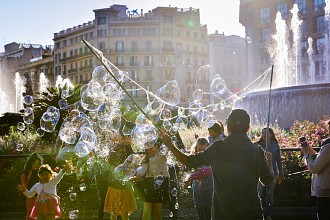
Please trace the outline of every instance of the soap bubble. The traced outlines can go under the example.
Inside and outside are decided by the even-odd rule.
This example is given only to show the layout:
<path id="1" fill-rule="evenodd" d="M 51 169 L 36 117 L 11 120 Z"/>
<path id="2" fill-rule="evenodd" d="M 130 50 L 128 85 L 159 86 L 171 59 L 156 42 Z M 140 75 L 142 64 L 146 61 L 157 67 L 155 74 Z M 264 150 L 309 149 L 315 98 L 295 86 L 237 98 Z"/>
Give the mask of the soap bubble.
<path id="1" fill-rule="evenodd" d="M 171 119 L 172 118 L 172 114 L 171 110 L 167 109 L 163 109 L 161 115 L 161 116 L 163 120 L 166 119 Z"/>
<path id="2" fill-rule="evenodd" d="M 23 151 L 23 144 L 17 144 L 16 146 L 16 150 L 19 152 Z"/>
<path id="3" fill-rule="evenodd" d="M 193 98 L 194 102 L 198 103 L 199 101 L 200 103 L 203 98 L 204 92 L 200 89 L 196 89 L 198 90 L 195 90 L 193 94 Z"/>
<path id="4" fill-rule="evenodd" d="M 176 119 L 176 123 L 179 128 L 179 129 L 183 130 L 187 129 L 188 123 L 189 121 L 187 117 L 183 115 L 184 116 L 180 116 Z"/>
<path id="5" fill-rule="evenodd" d="M 22 122 L 18 122 L 17 126 L 17 130 L 18 129 L 22 131 L 26 130 L 25 129 L 25 124 Z"/>
<path id="6" fill-rule="evenodd" d="M 79 186 L 80 191 L 86 191 L 87 187 L 85 183 L 81 183 Z"/>
<path id="7" fill-rule="evenodd" d="M 162 184 L 164 181 L 164 176 L 159 175 L 154 177 L 154 181 L 156 185 L 162 185 Z"/>
<path id="8" fill-rule="evenodd" d="M 131 138 L 134 145 L 133 147 L 135 151 L 140 152 L 145 150 L 154 146 L 158 138 L 158 135 L 156 127 L 154 125 L 146 124 L 144 125 L 136 126 L 132 129 Z"/>
<path id="9" fill-rule="evenodd" d="M 77 194 L 73 192 L 71 193 L 70 193 L 69 197 L 71 201 L 75 201 L 77 198 Z"/>
<path id="10" fill-rule="evenodd" d="M 165 85 L 161 87 L 161 88 L 157 90 L 156 95 L 164 101 L 172 105 L 178 105 L 180 102 L 180 88 L 178 84 L 175 80 L 171 80 L 173 81 L 170 81 Z"/>
<path id="11" fill-rule="evenodd" d="M 39 127 L 36 131 L 36 134 L 40 137 L 44 136 L 45 132 L 45 131 L 40 128 Z"/>
<path id="12" fill-rule="evenodd" d="M 79 210 L 74 210 L 70 212 L 69 215 L 69 219 L 77 219 L 79 217 L 78 212 L 79 214 Z"/>
<path id="13" fill-rule="evenodd" d="M 110 81 L 108 80 L 112 77 L 110 75 L 104 66 L 98 66 L 95 68 L 94 69 L 92 73 L 92 77 L 94 81 L 95 80 L 99 82 L 105 82 Z"/>
<path id="14" fill-rule="evenodd" d="M 227 86 L 226 88 L 225 82 L 219 74 L 215 75 L 212 82 L 210 86 L 210 90 L 211 94 L 212 94 L 216 97 L 220 99 L 223 99 L 227 91 Z"/>
<path id="15" fill-rule="evenodd" d="M 33 101 L 33 97 L 29 95 L 25 95 L 23 98 L 23 103 L 27 105 L 31 105 Z"/>
<path id="16" fill-rule="evenodd" d="M 176 188 L 174 188 L 171 190 L 171 194 L 173 197 L 177 197 L 177 194 L 178 192 Z"/>

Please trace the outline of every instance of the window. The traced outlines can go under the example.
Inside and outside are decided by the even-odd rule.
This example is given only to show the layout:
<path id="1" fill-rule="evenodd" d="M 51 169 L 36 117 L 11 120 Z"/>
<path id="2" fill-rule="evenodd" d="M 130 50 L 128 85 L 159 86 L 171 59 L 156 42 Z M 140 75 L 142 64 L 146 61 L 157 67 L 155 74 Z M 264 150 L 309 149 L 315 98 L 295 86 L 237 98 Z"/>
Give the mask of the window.
<path id="1" fill-rule="evenodd" d="M 170 70 L 165 70 L 165 80 L 169 81 L 170 80 L 172 79 L 172 71 Z"/>
<path id="2" fill-rule="evenodd" d="M 144 31 L 144 35 L 147 36 L 151 36 L 155 35 L 155 28 L 144 28 L 143 31 Z"/>
<path id="3" fill-rule="evenodd" d="M 320 10 L 324 8 L 325 6 L 325 0 L 314 0 L 314 11 Z"/>
<path id="4" fill-rule="evenodd" d="M 269 28 L 265 28 L 261 30 L 262 34 L 261 32 L 261 42 L 265 44 L 270 42 L 270 30 Z"/>
<path id="5" fill-rule="evenodd" d="M 152 71 L 150 70 L 146 70 L 146 79 L 144 80 L 148 81 L 152 81 L 153 80 L 152 75 Z"/>
<path id="6" fill-rule="evenodd" d="M 133 97 L 137 97 L 137 86 L 136 85 L 132 85 L 131 88 L 131 96 Z"/>
<path id="7" fill-rule="evenodd" d="M 321 32 L 323 33 L 325 30 L 325 23 L 324 16 L 319 16 L 317 17 L 316 18 L 316 23 L 317 23 L 316 25 L 317 29 L 316 31 L 320 33 Z"/>
<path id="8" fill-rule="evenodd" d="M 189 38 L 190 36 L 190 32 L 188 31 L 186 31 L 186 37 Z"/>
<path id="9" fill-rule="evenodd" d="M 266 8 L 262 8 L 260 11 L 260 22 L 263 23 L 268 23 L 270 20 L 270 8 L 268 7 L 264 7 Z"/>
<path id="10" fill-rule="evenodd" d="M 98 37 L 105 37 L 106 35 L 106 29 L 99 29 L 98 32 Z"/>
<path id="11" fill-rule="evenodd" d="M 103 52 L 105 52 L 105 42 L 99 42 L 98 45 L 98 49 Z"/>
<path id="12" fill-rule="evenodd" d="M 93 32 L 90 32 L 90 39 L 94 38 L 93 37 Z"/>
<path id="13" fill-rule="evenodd" d="M 173 47 L 172 49 L 172 42 L 170 41 L 165 41 L 163 42 L 164 46 L 164 51 L 172 51 Z"/>
<path id="14" fill-rule="evenodd" d="M 145 60 L 144 65 L 147 66 L 152 66 L 153 64 L 153 57 L 151 56 L 145 56 Z"/>
<path id="15" fill-rule="evenodd" d="M 113 35 L 118 37 L 119 36 L 124 36 L 124 31 L 125 33 L 124 29 L 120 28 L 115 28 L 113 31 Z"/>
<path id="16" fill-rule="evenodd" d="M 146 50 L 148 51 L 152 51 L 152 41 L 146 41 Z"/>
<path id="17" fill-rule="evenodd" d="M 132 36 L 139 36 L 140 34 L 140 29 L 138 28 L 130 28 L 129 31 L 129 35 Z"/>
<path id="18" fill-rule="evenodd" d="M 123 65 L 123 57 L 121 56 L 117 56 L 116 59 L 116 65 L 121 66 Z"/>
<path id="19" fill-rule="evenodd" d="M 323 54 L 323 53 L 325 46 L 325 38 L 320 38 L 316 39 L 316 46 L 317 54 Z"/>
<path id="20" fill-rule="evenodd" d="M 132 51 L 137 51 L 138 49 L 138 45 L 137 41 L 132 41 Z"/>
<path id="21" fill-rule="evenodd" d="M 131 76 L 132 80 L 137 81 L 139 81 L 138 76 L 138 70 L 132 70 L 132 75 Z"/>
<path id="22" fill-rule="evenodd" d="M 79 48 L 79 54 L 82 55 L 83 53 L 83 48 Z"/>
<path id="23" fill-rule="evenodd" d="M 115 51 L 118 52 L 123 52 L 124 50 L 124 42 L 116 42 L 115 45 Z"/>
<path id="24" fill-rule="evenodd" d="M 306 14 L 306 0 L 295 0 L 295 2 L 297 5 L 300 13 L 302 14 Z"/>
<path id="25" fill-rule="evenodd" d="M 66 47 L 67 45 L 67 40 L 63 40 L 63 47 Z"/>
<path id="26" fill-rule="evenodd" d="M 137 66 L 138 64 L 137 60 L 137 56 L 130 56 L 130 66 Z"/>
<path id="27" fill-rule="evenodd" d="M 197 39 L 198 37 L 198 33 L 196 32 L 194 32 L 194 39 Z"/>
<path id="28" fill-rule="evenodd" d="M 173 23 L 173 17 L 168 15 L 163 15 L 163 22 L 166 23 Z"/>
<path id="29" fill-rule="evenodd" d="M 97 25 L 102 25 L 106 24 L 106 17 L 98 17 L 97 20 Z"/>
<path id="30" fill-rule="evenodd" d="M 172 36 L 173 34 L 173 29 L 171 28 L 163 28 L 163 32 L 164 36 Z"/>
<path id="31" fill-rule="evenodd" d="M 70 45 L 74 44 L 73 43 L 73 38 L 70 38 Z"/>
<path id="32" fill-rule="evenodd" d="M 277 10 L 281 13 L 282 19 L 286 19 L 288 14 L 287 3 L 281 3 L 277 5 Z"/>

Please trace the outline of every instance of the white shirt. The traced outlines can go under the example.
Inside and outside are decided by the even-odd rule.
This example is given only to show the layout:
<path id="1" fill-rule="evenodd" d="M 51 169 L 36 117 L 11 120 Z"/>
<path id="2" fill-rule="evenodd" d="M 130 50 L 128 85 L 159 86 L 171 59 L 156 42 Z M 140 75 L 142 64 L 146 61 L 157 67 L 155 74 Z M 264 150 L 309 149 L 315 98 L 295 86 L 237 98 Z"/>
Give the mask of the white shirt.
<path id="1" fill-rule="evenodd" d="M 138 170 L 138 175 L 139 173 L 142 177 L 145 173 L 146 175 L 146 177 L 154 177 L 159 175 L 167 177 L 171 176 L 169 174 L 167 162 L 165 155 L 164 155 L 158 150 L 154 157 L 149 157 L 149 164 L 144 163 L 143 165 L 142 163 L 142 168 Z"/>
<path id="2" fill-rule="evenodd" d="M 63 177 L 64 174 L 62 170 L 57 174 L 57 175 L 48 182 L 43 184 L 39 182 L 37 183 L 29 190 L 24 191 L 23 193 L 26 197 L 31 198 L 36 194 L 41 195 L 39 194 L 43 191 L 48 194 L 50 194 L 58 203 L 59 196 L 58 198 L 56 187 L 57 185 Z"/>

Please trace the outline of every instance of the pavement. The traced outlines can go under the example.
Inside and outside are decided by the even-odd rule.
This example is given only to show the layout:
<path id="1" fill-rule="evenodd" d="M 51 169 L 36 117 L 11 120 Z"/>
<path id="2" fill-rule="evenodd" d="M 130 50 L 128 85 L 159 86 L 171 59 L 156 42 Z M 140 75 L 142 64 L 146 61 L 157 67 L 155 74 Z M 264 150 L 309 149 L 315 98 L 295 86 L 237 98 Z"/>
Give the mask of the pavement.
<path id="1" fill-rule="evenodd" d="M 273 207 L 273 214 L 272 219 L 275 220 L 317 220 L 316 215 L 316 211 L 315 207 Z M 194 208 L 183 208 L 178 210 L 178 219 L 183 220 L 188 219 L 194 220 L 198 220 L 197 213 Z M 25 220 L 25 212 L 0 212 L 0 220 Z M 97 210 L 87 210 L 79 216 L 79 212 L 78 215 L 77 220 L 97 220 Z M 167 209 L 163 209 L 163 219 L 170 219 L 170 211 Z M 139 219 L 139 212 L 137 211 L 130 216 L 130 219 Z M 110 215 L 105 213 L 104 219 L 110 219 Z M 70 218 L 62 218 L 63 220 Z"/>

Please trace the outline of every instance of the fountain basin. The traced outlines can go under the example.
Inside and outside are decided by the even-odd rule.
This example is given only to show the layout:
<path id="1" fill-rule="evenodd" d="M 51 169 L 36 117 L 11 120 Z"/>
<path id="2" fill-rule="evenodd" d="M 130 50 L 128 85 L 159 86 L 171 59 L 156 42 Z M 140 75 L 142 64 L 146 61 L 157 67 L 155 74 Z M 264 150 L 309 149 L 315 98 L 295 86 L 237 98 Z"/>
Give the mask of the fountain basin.
<path id="1" fill-rule="evenodd" d="M 270 124 L 274 126 L 275 122 L 281 128 L 287 129 L 291 127 L 295 120 L 301 121 L 306 120 L 314 122 L 318 122 L 324 118 L 324 116 L 330 116 L 330 83 L 325 83 L 321 84 L 317 84 L 293 86 L 273 89 L 271 93 Z M 267 124 L 268 110 L 268 104 L 269 90 L 260 90 L 258 91 L 250 92 L 243 94 L 241 99 L 235 104 L 235 108 L 243 108 L 251 115 L 251 124 L 255 125 L 259 123 L 265 125 Z"/>

